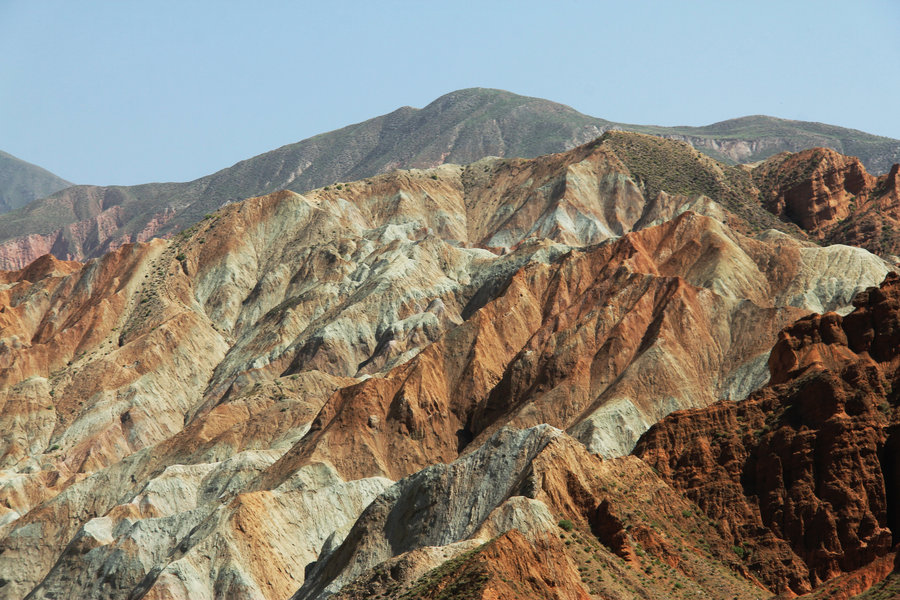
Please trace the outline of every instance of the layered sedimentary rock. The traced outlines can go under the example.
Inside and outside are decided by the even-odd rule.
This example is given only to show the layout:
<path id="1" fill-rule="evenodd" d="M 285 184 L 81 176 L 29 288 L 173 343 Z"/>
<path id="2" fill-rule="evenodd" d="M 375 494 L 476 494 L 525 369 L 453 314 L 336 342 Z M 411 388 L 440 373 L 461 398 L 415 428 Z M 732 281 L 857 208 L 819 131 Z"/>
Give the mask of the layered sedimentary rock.
<path id="1" fill-rule="evenodd" d="M 322 598 L 343 588 L 338 598 L 386 597 L 570 598 L 627 597 L 666 598 L 674 591 L 711 598 L 763 598 L 767 592 L 738 575 L 738 559 L 713 526 L 694 514 L 699 510 L 632 456 L 605 462 L 589 454 L 579 443 L 559 431 L 545 425 L 525 430 L 500 430 L 479 449 L 450 464 L 429 467 L 401 481 L 380 495 L 362 514 L 341 545 L 323 553 L 294 599 Z M 439 567 L 428 572 L 426 565 L 436 557 Z M 660 582 L 650 573 L 667 573 Z"/>
<path id="2" fill-rule="evenodd" d="M 62 259 L 88 259 L 130 242 L 145 241 L 147 235 L 168 236 L 201 220 L 204 215 L 232 202 L 285 189 L 303 193 L 321 186 L 373 176 L 401 168 L 429 168 L 448 163 L 470 163 L 487 156 L 528 157 L 569 150 L 610 130 L 622 129 L 686 142 L 714 158 L 730 163 L 755 162 L 785 151 L 797 152 L 812 147 L 826 147 L 860 158 L 871 172 L 883 173 L 900 160 L 900 141 L 834 126 L 762 116 L 743 117 L 700 127 L 667 127 L 620 124 L 582 114 L 565 105 L 495 89 L 476 88 L 453 91 L 420 109 L 405 106 L 387 114 L 272 150 L 193 181 L 181 183 L 150 183 L 132 186 L 71 185 L 39 169 L 0 153 L 0 212 L 23 206 L 12 214 L 0 216 L 0 269 L 19 269 L 47 251 Z"/>
<path id="3" fill-rule="evenodd" d="M 306 567 L 341 545 L 365 508 L 394 482 L 431 466 L 473 456 L 506 425 L 519 430 L 545 423 L 567 432 L 607 459 L 627 453 L 643 430 L 673 410 L 741 398 L 766 381 L 767 355 L 781 328 L 811 311 L 846 310 L 854 293 L 884 279 L 888 264 L 863 250 L 842 246 L 822 248 L 774 230 L 758 231 L 771 216 L 732 193 L 747 180 L 682 145 L 661 148 L 651 137 L 616 133 L 567 153 L 530 160 L 489 160 L 425 171 L 404 171 L 300 195 L 282 192 L 229 205 L 172 239 L 130 244 L 83 264 L 45 257 L 18 271 L 0 273 L 0 579 L 0 598 L 76 596 L 104 598 L 235 597 L 285 598 L 306 582 Z M 536 556 L 557 544 L 522 530 L 547 519 L 509 509 L 508 519 L 477 540 L 468 531 L 442 543 L 467 552 L 498 538 L 462 562 L 464 572 L 484 558 L 527 550 L 510 528 L 518 528 Z M 638 553 L 616 522 L 626 521 L 593 489 L 589 508 L 608 516 L 595 534 L 620 559 Z M 491 511 L 519 494 L 545 503 L 554 521 L 577 512 L 506 483 Z M 403 553 L 376 556 L 423 568 L 455 549 L 428 554 L 414 542 Z M 670 183 L 657 169 L 658 156 L 673 156 L 694 175 Z M 504 577 L 542 567 L 511 563 L 485 580 L 500 590 Z M 661 558 L 668 547 L 645 531 L 640 543 Z M 647 584 L 617 571 L 623 590 Z M 375 565 L 362 563 L 342 576 L 346 582 Z M 641 468 L 633 458 L 610 478 Z"/>
<path id="4" fill-rule="evenodd" d="M 898 541 L 900 490 L 898 427 L 900 416 L 898 358 L 900 354 L 900 279 L 892 273 L 880 287 L 873 287 L 855 298 L 855 311 L 843 317 L 834 313 L 804 317 L 781 334 L 770 356 L 771 384 L 740 403 L 721 403 L 708 408 L 671 415 L 645 433 L 634 452 L 659 471 L 660 476 L 695 500 L 711 518 L 721 522 L 726 533 L 749 552 L 749 568 L 776 591 L 805 592 L 843 573 L 871 567 L 883 577 L 890 570 Z"/>
<path id="5" fill-rule="evenodd" d="M 808 278 L 850 270 L 864 254 L 852 248 L 806 249 L 779 235 L 772 246 L 730 234 L 716 221 L 690 214 L 588 252 L 572 251 L 556 264 L 528 266 L 516 274 L 502 293 L 467 320 L 407 363 L 385 375 L 348 387 L 331 397 L 317 417 L 303 445 L 294 448 L 272 467 L 272 484 L 308 461 L 328 460 L 348 477 L 379 473 L 397 479 L 438 460 L 451 461 L 462 446 L 504 423 L 527 426 L 543 422 L 571 430 L 592 449 L 611 457 L 627 453 L 640 434 L 663 415 L 678 408 L 711 404 L 723 396 L 738 398 L 765 381 L 765 358 L 778 330 L 809 309 L 808 296 L 792 287 L 802 280 L 801 290 L 822 290 L 824 303 L 835 307 L 852 298 L 853 290 L 812 285 Z M 805 249 L 821 261 L 821 272 L 805 266 Z M 878 267 L 870 275 L 857 275 L 877 282 L 885 271 Z M 833 286 L 837 277 L 824 277 Z"/>
<path id="6" fill-rule="evenodd" d="M 844 156 L 828 149 L 818 148 L 794 154 L 784 154 L 764 162 L 753 173 L 770 193 L 763 199 L 767 209 L 776 214 L 794 221 L 804 229 L 823 237 L 825 231 L 849 215 L 852 203 L 862 195 L 866 195 L 874 185 L 876 179 L 868 174 L 858 159 Z"/>
<path id="7" fill-rule="evenodd" d="M 855 157 L 845 156 L 826 148 L 815 148 L 794 154 L 781 154 L 770 159 L 755 168 L 752 173 L 755 181 L 762 191 L 761 200 L 766 208 L 783 219 L 795 223 L 811 234 L 830 243 L 844 243 L 866 248 L 873 252 L 895 256 L 900 254 L 900 165 L 894 165 L 887 174 L 876 177 L 868 173 L 862 163 Z"/>

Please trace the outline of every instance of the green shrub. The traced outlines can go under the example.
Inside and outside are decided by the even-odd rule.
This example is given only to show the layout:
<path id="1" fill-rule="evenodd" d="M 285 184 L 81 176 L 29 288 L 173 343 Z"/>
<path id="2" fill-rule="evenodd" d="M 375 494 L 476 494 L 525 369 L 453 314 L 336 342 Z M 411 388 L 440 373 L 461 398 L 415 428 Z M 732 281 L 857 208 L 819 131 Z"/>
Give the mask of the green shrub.
<path id="1" fill-rule="evenodd" d="M 558 526 L 567 532 L 571 532 L 574 528 L 574 524 L 571 520 L 567 519 L 563 519 L 559 521 Z"/>

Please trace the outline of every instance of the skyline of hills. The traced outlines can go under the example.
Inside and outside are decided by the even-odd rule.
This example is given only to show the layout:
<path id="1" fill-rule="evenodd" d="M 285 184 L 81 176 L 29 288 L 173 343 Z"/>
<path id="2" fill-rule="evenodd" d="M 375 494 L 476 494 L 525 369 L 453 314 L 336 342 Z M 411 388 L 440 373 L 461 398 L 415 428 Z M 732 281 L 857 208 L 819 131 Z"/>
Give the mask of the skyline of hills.
<path id="1" fill-rule="evenodd" d="M 0 151 L 0 213 L 4 213 L 26 205 L 32 201 L 45 197 L 74 184 L 61 178 L 41 167 L 27 162 L 5 152 Z"/>
<path id="2" fill-rule="evenodd" d="M 456 96 L 477 93 L 505 96 L 514 102 L 531 101 L 552 112 L 566 113 L 565 117 L 557 119 L 555 123 L 565 125 L 570 118 L 603 128 L 610 126 L 643 133 L 683 139 L 714 158 L 728 162 L 751 162 L 767 156 L 768 146 L 763 144 L 756 150 L 745 148 L 717 148 L 720 144 L 729 140 L 742 140 L 776 137 L 793 146 L 792 152 L 817 146 L 831 148 L 843 154 L 859 157 L 869 170 L 878 173 L 884 172 L 900 157 L 900 140 L 851 128 L 813 121 L 796 120 L 761 114 L 741 116 L 700 126 L 642 124 L 611 121 L 604 118 L 586 115 L 566 105 L 542 98 L 523 96 L 504 90 L 489 88 L 466 88 L 444 94 L 422 109 L 405 105 L 381 117 L 411 111 L 421 111 Z M 102 182 L 68 182 L 50 173 L 69 186 L 82 185 L 110 186 Z M 176 180 L 158 179 L 117 187 L 130 187 L 147 183 L 177 182 Z M 332 131 L 319 133 L 298 143 L 344 129 L 340 128 Z M 531 154 L 520 154 L 525 157 L 548 153 L 541 151 Z M 463 165 L 470 160 L 452 161 Z M 279 148 L 297 145 L 293 142 Z M 21 160 L 7 153 L 6 157 Z M 370 119 L 350 126 L 367 123 Z M 232 167 L 245 161 L 237 161 Z M 893 155 L 894 161 L 886 158 Z"/>
<path id="3" fill-rule="evenodd" d="M 170 235 L 191 225 L 227 203 L 283 189 L 302 192 L 338 182 L 368 177 L 399 168 L 426 168 L 446 163 L 467 164 L 486 156 L 529 157 L 567 150 L 618 127 L 688 142 L 709 155 L 731 162 L 755 160 L 781 152 L 804 150 L 812 144 L 855 150 L 863 163 L 887 170 L 892 161 L 900 161 L 900 142 L 837 127 L 760 117 L 746 117 L 698 128 L 669 128 L 623 125 L 587 116 L 561 104 L 498 90 L 475 88 L 448 93 L 422 109 L 403 107 L 391 113 L 275 149 L 194 181 L 181 183 L 150 183 L 134 186 L 73 186 L 0 217 L 0 267 L 17 268 L 47 252 L 64 259 L 80 259 L 98 256 L 124 243 Z"/>

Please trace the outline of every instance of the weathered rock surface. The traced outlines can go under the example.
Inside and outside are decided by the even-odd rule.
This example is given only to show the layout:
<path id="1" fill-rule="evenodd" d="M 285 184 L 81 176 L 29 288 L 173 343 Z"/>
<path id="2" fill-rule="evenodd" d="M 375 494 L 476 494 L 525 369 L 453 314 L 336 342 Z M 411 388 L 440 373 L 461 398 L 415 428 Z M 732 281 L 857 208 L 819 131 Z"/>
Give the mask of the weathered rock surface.
<path id="1" fill-rule="evenodd" d="M 814 149 L 795 154 L 779 156 L 766 162 L 754 171 L 754 175 L 770 192 L 764 199 L 767 209 L 779 216 L 791 220 L 807 231 L 823 236 L 826 230 L 849 215 L 851 203 L 874 186 L 875 178 L 869 175 L 857 158 L 846 157 L 828 149 Z"/>
<path id="2" fill-rule="evenodd" d="M 71 597 L 116 598 L 136 595 L 149 598 L 286 598 L 303 582 L 302 566 L 316 558 L 323 543 L 340 535 L 379 492 L 392 482 L 381 479 L 365 479 L 344 483 L 322 467 L 301 485 L 276 490 L 241 493 L 252 481 L 254 475 L 274 460 L 272 453 L 242 452 L 221 463 L 171 467 L 152 480 L 132 500 L 84 524 L 46 577 L 29 595 L 35 598 Z"/>
<path id="3" fill-rule="evenodd" d="M 504 423 L 525 427 L 543 423 L 570 429 L 593 450 L 611 457 L 627 453 L 644 429 L 669 412 L 689 406 L 708 405 L 725 396 L 740 397 L 767 380 L 764 371 L 756 373 L 778 331 L 810 308 L 839 307 L 858 290 L 845 288 L 839 277 L 861 267 L 856 276 L 874 284 L 887 270 L 868 261 L 866 252 L 849 248 L 809 249 L 784 236 L 771 245 L 733 234 L 716 221 L 688 213 L 660 226 L 629 235 L 619 241 L 587 251 L 572 251 L 557 264 L 534 264 L 518 272 L 499 296 L 407 363 L 386 375 L 343 389 L 326 403 L 305 439 L 269 469 L 270 486 L 308 461 L 328 460 L 346 477 L 384 475 L 396 480 L 438 460 L 449 462 L 474 437 L 476 442 Z M 817 289 L 826 293 L 811 306 L 807 303 Z M 811 258 L 822 270 L 815 271 L 804 263 Z M 809 285 L 823 276 L 824 285 Z M 372 415 L 380 425 L 371 427 Z"/>
<path id="4" fill-rule="evenodd" d="M 726 533 L 749 551 L 749 568 L 775 590 L 802 593 L 844 573 L 866 568 L 896 550 L 900 512 L 898 445 L 900 354 L 900 278 L 892 273 L 881 286 L 871 288 L 854 299 L 855 310 L 845 317 L 832 313 L 804 318 L 782 332 L 770 358 L 771 384 L 740 403 L 721 403 L 708 408 L 673 414 L 645 433 L 634 452 L 656 468 L 661 476 L 696 501 L 709 517 L 721 522 Z"/>
<path id="5" fill-rule="evenodd" d="M 433 465 L 386 490 L 365 510 L 342 544 L 315 562 L 295 599 L 323 598 L 343 588 L 338 598 L 389 597 L 567 598 L 624 597 L 666 598 L 673 588 L 712 598 L 763 598 L 770 594 L 737 575 L 737 558 L 712 526 L 694 515 L 699 510 L 632 456 L 603 462 L 560 431 L 544 425 L 525 430 L 501 429 L 477 450 L 448 465 Z M 422 575 L 422 562 L 437 555 L 444 561 L 448 554 L 456 556 Z M 644 575 L 659 567 L 667 576 L 662 582 Z M 703 536 L 701 549 L 690 531 Z M 422 547 L 435 547 L 423 557 Z"/>
<path id="6" fill-rule="evenodd" d="M 749 180 L 680 144 L 662 146 L 648 136 L 615 133 L 564 154 L 399 172 L 301 195 L 281 192 L 229 205 L 173 239 L 130 244 L 83 264 L 46 257 L 0 277 L 0 598 L 76 595 L 113 598 L 219 597 L 285 598 L 305 583 L 305 566 L 338 546 L 368 502 L 396 480 L 476 452 L 504 426 L 522 429 L 545 423 L 568 431 L 608 458 L 626 453 L 646 427 L 673 410 L 743 397 L 766 380 L 765 360 L 779 330 L 809 311 L 844 310 L 855 292 L 884 278 L 888 265 L 864 250 L 836 246 L 823 249 L 773 230 L 746 236 L 773 217 L 735 192 Z M 490 501 L 478 535 L 467 531 L 433 542 L 444 548 L 430 559 L 420 551 L 428 536 L 410 538 L 410 564 L 438 566 L 427 561 L 472 550 L 516 527 L 537 556 L 551 545 L 537 534 L 575 508 L 531 494 L 548 508 L 500 497 Z M 591 491 L 590 507 L 605 524 L 595 532 L 621 561 L 636 551 L 620 525 L 628 519 Z M 658 156 L 675 157 L 691 176 L 671 181 L 655 170 Z M 526 550 L 512 533 L 483 551 L 504 556 Z M 641 528 L 637 539 L 662 559 L 668 547 Z M 492 581 L 534 568 L 510 562 Z M 492 482 L 491 487 L 512 489 L 513 482 Z"/>
<path id="7" fill-rule="evenodd" d="M 479 206 L 479 216 L 467 220 L 475 229 L 469 242 L 507 248 L 528 235 L 551 238 L 566 242 L 599 241 L 628 232 L 637 222 L 666 219 L 683 210 L 715 211 L 719 218 L 723 212 L 697 196 L 728 196 L 752 213 L 741 217 L 765 221 L 767 226 L 779 226 L 778 221 L 756 207 L 756 201 L 748 187 L 749 177 L 741 170 L 717 164 L 684 144 L 643 135 L 611 132 L 606 135 L 602 154 L 590 145 L 578 151 L 531 161 L 486 159 L 443 181 L 443 195 L 452 194 L 467 207 Z M 202 219 L 203 215 L 239 198 L 283 188 L 308 191 L 311 182 L 283 178 L 289 173 L 280 168 L 261 181 L 257 168 L 237 166 L 231 176 L 219 174 L 187 184 L 153 184 L 129 188 L 77 186 L 0 218 L 0 266 L 19 269 L 47 251 L 63 259 L 82 259 L 101 255 L 126 243 L 145 241 L 156 235 L 167 236 Z M 669 169 L 645 160 L 647 149 L 662 143 L 666 161 L 680 161 Z M 436 160 L 405 160 L 390 167 L 440 165 L 445 159 L 464 158 L 452 155 Z M 335 196 L 346 197 L 357 185 L 341 184 L 329 188 Z M 462 153 L 471 160 L 490 154 L 492 146 Z M 358 176 L 373 175 L 388 170 L 389 165 L 358 170 Z M 576 135 L 581 143 L 602 132 L 591 128 L 592 136 Z M 640 189 L 637 182 L 654 181 L 653 189 Z M 237 187 L 242 196 L 224 196 L 223 187 L 231 195 Z M 483 208 L 498 208 L 501 201 L 504 209 L 495 214 Z M 34 223 L 58 223 L 36 228 Z M 506 149 L 516 156 L 515 145 Z M 656 196 L 664 188 L 669 195 Z M 568 142 L 557 149 L 575 146 Z"/>
<path id="8" fill-rule="evenodd" d="M 814 236 L 829 242 L 855 245 L 879 254 L 897 256 L 900 252 L 900 165 L 894 165 L 887 174 L 876 177 L 869 174 L 861 162 L 855 157 L 844 156 L 826 148 L 817 148 L 793 154 L 781 154 L 770 159 L 754 169 L 752 173 L 755 181 L 762 191 L 762 200 L 766 208 L 783 219 L 795 223 Z"/>
<path id="9" fill-rule="evenodd" d="M 900 559 L 896 554 L 883 556 L 874 560 L 866 566 L 835 578 L 809 593 L 798 596 L 806 600 L 818 600 L 827 598 L 837 600 L 891 600 L 900 597 Z M 796 597 L 792 593 L 786 592 L 779 595 L 779 599 Z"/>

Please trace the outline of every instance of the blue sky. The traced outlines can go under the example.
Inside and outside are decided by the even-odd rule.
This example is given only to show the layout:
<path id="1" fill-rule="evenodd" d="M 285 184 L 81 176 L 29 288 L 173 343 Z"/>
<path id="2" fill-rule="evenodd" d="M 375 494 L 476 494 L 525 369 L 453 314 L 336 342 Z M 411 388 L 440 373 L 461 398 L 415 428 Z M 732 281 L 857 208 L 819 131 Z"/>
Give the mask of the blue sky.
<path id="1" fill-rule="evenodd" d="M 78 183 L 119 184 L 190 180 L 268 150 L 408 105 L 420 107 L 448 91 L 475 86 L 499 88 L 561 102 L 587 114 L 621 122 L 668 125 L 700 125 L 749 114 L 828 122 L 900 139 L 900 3 L 895 0 L 843 1 L 703 1 L 385 2 L 169 1 L 135 2 L 0 0 L 0 148 Z"/>

